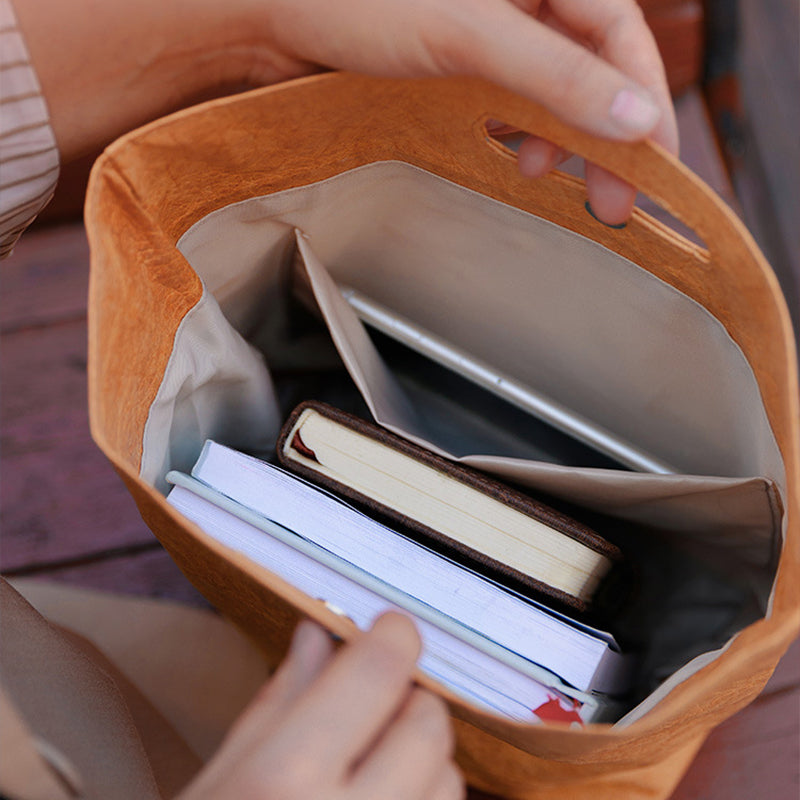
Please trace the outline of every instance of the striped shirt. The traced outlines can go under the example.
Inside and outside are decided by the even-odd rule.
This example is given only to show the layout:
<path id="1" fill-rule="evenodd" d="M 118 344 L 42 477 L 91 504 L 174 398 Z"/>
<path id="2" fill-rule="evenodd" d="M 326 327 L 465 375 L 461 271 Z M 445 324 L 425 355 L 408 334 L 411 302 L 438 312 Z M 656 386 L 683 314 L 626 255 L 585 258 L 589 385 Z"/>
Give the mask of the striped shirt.
<path id="1" fill-rule="evenodd" d="M 46 105 L 10 0 L 0 0 L 0 259 L 10 254 L 20 235 L 52 197 L 59 173 L 59 156 Z"/>

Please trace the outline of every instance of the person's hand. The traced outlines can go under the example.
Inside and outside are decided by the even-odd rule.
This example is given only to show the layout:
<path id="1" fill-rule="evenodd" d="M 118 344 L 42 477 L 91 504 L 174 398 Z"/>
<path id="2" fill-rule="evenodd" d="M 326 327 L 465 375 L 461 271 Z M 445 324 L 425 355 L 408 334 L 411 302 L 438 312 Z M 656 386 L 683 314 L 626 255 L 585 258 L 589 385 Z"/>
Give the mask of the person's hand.
<path id="1" fill-rule="evenodd" d="M 454 742 L 445 704 L 429 692 L 412 687 L 411 679 L 421 643 L 412 623 L 398 614 L 387 614 L 377 620 L 371 631 L 334 654 L 332 641 L 322 629 L 308 621 L 300 623 L 287 658 L 234 726 L 218 752 L 177 800 L 376 800 L 457 800 L 464 797 L 463 780 L 451 759 Z"/>
<path id="2" fill-rule="evenodd" d="M 402 77 L 445 75 L 474 75 L 481 76 L 544 105 L 563 120 L 598 136 L 626 142 L 649 136 L 676 155 L 679 141 L 675 117 L 660 55 L 640 9 L 634 0 L 383 0 L 345 0 L 332 4 L 324 0 L 274 0 L 264 5 L 275 24 L 274 39 L 282 51 L 298 59 L 375 75 Z M 588 198 L 597 217 L 612 225 L 628 218 L 636 195 L 631 187 L 592 164 L 586 167 Z M 544 174 L 567 156 L 553 145 L 540 139 L 528 138 L 519 150 L 520 172 L 533 178 Z"/>

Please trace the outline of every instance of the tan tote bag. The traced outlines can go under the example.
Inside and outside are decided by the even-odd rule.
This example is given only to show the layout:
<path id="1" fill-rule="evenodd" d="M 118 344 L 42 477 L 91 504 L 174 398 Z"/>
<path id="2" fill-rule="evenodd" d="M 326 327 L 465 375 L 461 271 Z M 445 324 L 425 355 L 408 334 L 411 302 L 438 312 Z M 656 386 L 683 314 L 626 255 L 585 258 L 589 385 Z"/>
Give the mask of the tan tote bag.
<path id="1" fill-rule="evenodd" d="M 465 462 L 604 515 L 618 525 L 641 567 L 641 593 L 629 627 L 644 652 L 643 679 L 633 708 L 615 725 L 521 725 L 471 707 L 420 673 L 418 681 L 448 699 L 459 739 L 459 762 L 474 786 L 513 798 L 655 798 L 669 795 L 710 730 L 756 697 L 800 625 L 800 493 L 797 368 L 789 317 L 775 277 L 741 222 L 698 178 L 652 143 L 612 144 L 571 129 L 538 106 L 477 80 L 389 81 L 345 74 L 325 74 L 201 105 L 136 130 L 109 147 L 93 171 L 85 210 L 92 254 L 89 333 L 90 407 L 93 436 L 125 480 L 149 526 L 200 591 L 255 638 L 277 662 L 299 617 L 310 616 L 347 639 L 353 626 L 309 596 L 209 538 L 165 504 L 167 469 L 190 469 L 206 437 L 258 454 L 268 453 L 302 375 L 316 376 L 316 391 L 340 390 L 345 369 L 377 422 L 418 440 L 423 439 L 393 403 L 391 369 L 354 350 L 334 351 L 328 334 L 305 328 L 293 317 L 290 285 L 298 269 L 310 277 L 319 301 L 332 302 L 331 333 L 346 338 L 358 324 L 336 301 L 335 283 L 345 283 L 667 462 L 677 470 L 667 475 L 563 466 L 475 452 L 457 453 Z M 540 135 L 627 179 L 692 229 L 705 245 L 696 244 L 638 210 L 624 229 L 606 227 L 586 212 L 583 182 L 558 172 L 535 182 L 519 177 L 513 154 L 485 133 L 489 118 Z"/>

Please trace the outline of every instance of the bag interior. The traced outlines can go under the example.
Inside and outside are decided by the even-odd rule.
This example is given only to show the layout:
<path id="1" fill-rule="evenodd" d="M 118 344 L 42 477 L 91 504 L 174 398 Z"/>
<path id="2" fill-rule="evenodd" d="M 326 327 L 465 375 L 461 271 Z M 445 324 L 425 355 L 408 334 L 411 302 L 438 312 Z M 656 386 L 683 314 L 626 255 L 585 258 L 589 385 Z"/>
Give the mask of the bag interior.
<path id="1" fill-rule="evenodd" d="M 640 677 L 622 726 L 639 717 L 674 685 L 713 658 L 738 631 L 768 612 L 782 534 L 783 463 L 751 367 L 722 324 L 696 301 L 606 247 L 552 223 L 401 162 L 377 162 L 310 185 L 221 207 L 191 226 L 177 246 L 204 283 L 203 297 L 184 319 L 145 429 L 141 475 L 165 492 L 168 469 L 190 470 L 206 437 L 272 460 L 278 428 L 296 403 L 313 397 L 371 418 L 391 430 L 516 485 L 588 522 L 623 549 L 636 574 L 634 592 L 620 605 L 613 631 L 624 646 L 641 654 Z M 641 474 L 568 446 L 534 459 L 518 443 L 545 435 L 536 421 L 517 409 L 497 409 L 497 401 L 471 389 L 462 379 L 367 330 L 340 295 L 337 286 L 349 286 L 673 466 L 674 474 Z"/>

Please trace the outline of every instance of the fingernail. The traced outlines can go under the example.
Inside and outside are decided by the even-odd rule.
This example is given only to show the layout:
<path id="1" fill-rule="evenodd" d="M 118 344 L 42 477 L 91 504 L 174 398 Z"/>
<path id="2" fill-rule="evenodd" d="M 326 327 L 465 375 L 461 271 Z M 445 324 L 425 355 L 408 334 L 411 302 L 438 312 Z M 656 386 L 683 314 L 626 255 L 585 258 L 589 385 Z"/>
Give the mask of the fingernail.
<path id="1" fill-rule="evenodd" d="M 374 621 L 371 629 L 370 636 L 386 643 L 390 643 L 396 651 L 399 647 L 400 652 L 413 654 L 411 658 L 416 659 L 419 654 L 421 643 L 420 637 L 415 625 L 411 619 L 403 613 L 395 612 L 389 612 L 383 614 Z"/>
<path id="2" fill-rule="evenodd" d="M 289 654 L 293 658 L 302 662 L 307 660 L 316 658 L 318 653 L 323 649 L 327 635 L 324 630 L 314 623 L 307 620 L 303 620 L 296 627 L 291 644 Z"/>
<path id="3" fill-rule="evenodd" d="M 616 224 L 608 223 L 598 217 L 592 207 L 588 199 L 585 203 L 585 209 L 594 219 L 607 227 L 614 229 L 620 230 L 626 228 L 628 222 L 624 222 Z"/>
<path id="4" fill-rule="evenodd" d="M 631 132 L 643 134 L 650 132 L 658 120 L 660 112 L 654 101 L 642 92 L 629 89 L 622 89 L 616 95 L 611 105 L 609 113 L 613 120 L 622 127 Z"/>

